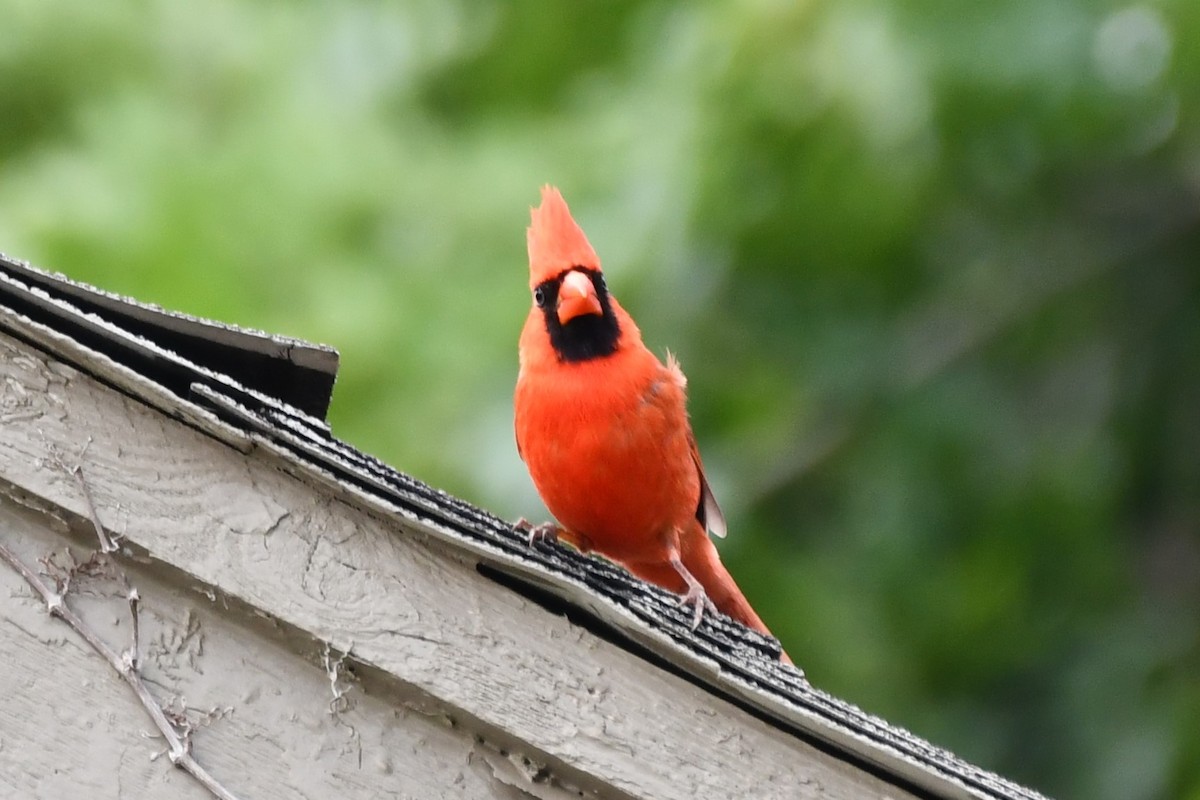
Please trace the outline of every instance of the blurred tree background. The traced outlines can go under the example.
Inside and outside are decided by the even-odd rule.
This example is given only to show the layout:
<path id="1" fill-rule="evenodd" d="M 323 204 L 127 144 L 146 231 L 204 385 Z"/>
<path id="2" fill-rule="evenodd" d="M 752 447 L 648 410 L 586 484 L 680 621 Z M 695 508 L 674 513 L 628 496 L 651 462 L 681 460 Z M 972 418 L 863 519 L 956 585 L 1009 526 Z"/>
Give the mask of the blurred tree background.
<path id="1" fill-rule="evenodd" d="M 542 182 L 559 184 L 602 258 L 612 286 L 658 352 L 671 345 L 689 373 L 695 428 L 733 532 L 721 548 L 732 573 L 814 682 L 1001 773 L 1058 796 L 1096 799 L 1200 798 L 1200 2 L 1189 0 L 1129 4 L 1096 0 L 705 2 L 216 2 L 0 0 L 0 250 L 78 279 L 185 312 L 329 343 L 343 354 L 332 419 L 336 433 L 404 470 L 513 518 L 542 512 L 513 445 L 510 416 L 518 331 L 528 307 L 523 229 Z"/>

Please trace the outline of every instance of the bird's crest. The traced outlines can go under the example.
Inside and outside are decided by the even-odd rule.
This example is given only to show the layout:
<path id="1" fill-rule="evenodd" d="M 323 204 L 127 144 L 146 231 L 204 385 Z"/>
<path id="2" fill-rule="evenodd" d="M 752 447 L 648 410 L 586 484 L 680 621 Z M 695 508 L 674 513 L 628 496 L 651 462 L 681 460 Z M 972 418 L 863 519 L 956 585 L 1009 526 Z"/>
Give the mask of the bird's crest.
<path id="1" fill-rule="evenodd" d="M 527 231 L 527 238 L 530 267 L 530 288 L 534 287 L 546 280 L 556 277 L 563 270 L 576 266 L 599 270 L 601 263 L 582 230 L 573 219 L 567 205 L 556 187 L 547 185 L 542 188 L 542 201 L 539 207 L 531 209 L 531 223 Z"/>

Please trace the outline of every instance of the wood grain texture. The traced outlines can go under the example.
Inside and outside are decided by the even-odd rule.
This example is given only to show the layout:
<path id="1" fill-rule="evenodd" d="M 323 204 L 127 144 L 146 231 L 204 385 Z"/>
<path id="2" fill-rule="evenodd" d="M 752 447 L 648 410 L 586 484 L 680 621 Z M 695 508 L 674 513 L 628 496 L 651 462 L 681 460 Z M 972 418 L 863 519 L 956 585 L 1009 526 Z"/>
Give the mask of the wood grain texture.
<path id="1" fill-rule="evenodd" d="M 902 798 L 910 795 L 792 737 L 684 680 L 674 677 L 478 575 L 471 560 L 445 548 L 403 521 L 374 514 L 284 472 L 285 464 L 258 450 L 245 455 L 12 339 L 0 335 L 0 480 L 76 516 L 85 510 L 75 482 L 53 463 L 55 457 L 69 460 L 92 437 L 81 465 L 106 528 L 196 580 L 318 640 L 353 648 L 355 657 L 427 699 L 424 708 L 532 762 L 554 781 L 608 797 Z M 367 746 L 365 764 L 381 754 Z M 240 681 L 236 667 L 226 680 Z"/>
<path id="2" fill-rule="evenodd" d="M 193 735 L 193 753 L 222 783 L 241 798 L 438 797 L 453 786 L 455 796 L 482 798 L 501 796 L 511 788 L 511 775 L 497 772 L 488 760 L 496 756 L 467 732 L 405 704 L 392 704 L 351 687 L 347 707 L 336 720 L 328 711 L 332 693 L 324 669 L 261 632 L 249 629 L 203 596 L 177 586 L 134 564 L 126 573 L 142 595 L 142 671 L 156 697 L 178 708 L 183 701 L 196 717 L 215 708 L 224 712 Z M 43 605 L 13 570 L 0 568 L 0 749 L 0 796 L 17 798 L 117 797 L 127 800 L 168 797 L 200 800 L 210 795 L 189 777 L 169 764 L 163 743 L 122 680 L 64 624 L 47 616 Z M 30 511 L 6 496 L 0 500 L 0 536 L 28 565 L 69 545 L 81 554 L 80 537 L 67 535 L 64 522 Z M 111 581 L 77 578 L 67 601 L 112 647 L 124 648 L 129 642 L 130 617 L 121 590 Z M 558 790 L 554 797 L 576 796 Z"/>

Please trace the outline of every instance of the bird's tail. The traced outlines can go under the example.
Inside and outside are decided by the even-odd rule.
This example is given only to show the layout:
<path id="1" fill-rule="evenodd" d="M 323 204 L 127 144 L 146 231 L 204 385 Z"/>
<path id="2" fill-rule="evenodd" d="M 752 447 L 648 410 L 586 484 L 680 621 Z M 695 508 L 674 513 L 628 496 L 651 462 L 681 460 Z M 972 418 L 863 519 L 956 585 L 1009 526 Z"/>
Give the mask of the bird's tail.
<path id="1" fill-rule="evenodd" d="M 693 547 L 684 550 L 682 557 L 683 564 L 702 585 L 718 610 L 749 627 L 772 638 L 776 638 L 755 611 L 721 561 L 715 546 L 707 535 L 694 538 Z M 789 664 L 793 663 L 786 652 L 781 652 L 781 660 Z"/>

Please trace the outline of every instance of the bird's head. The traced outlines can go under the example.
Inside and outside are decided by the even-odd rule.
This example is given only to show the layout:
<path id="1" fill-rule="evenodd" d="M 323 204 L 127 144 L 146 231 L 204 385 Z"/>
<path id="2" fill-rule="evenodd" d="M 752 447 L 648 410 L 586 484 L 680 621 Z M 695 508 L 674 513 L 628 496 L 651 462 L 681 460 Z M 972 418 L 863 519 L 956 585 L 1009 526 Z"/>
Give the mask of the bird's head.
<path id="1" fill-rule="evenodd" d="M 573 217 L 557 188 L 544 186 L 541 205 L 531 210 L 531 222 L 527 234 L 530 269 L 530 285 L 535 314 L 540 314 L 552 346 L 561 361 L 574 362 L 607 356 L 616 351 L 620 340 L 621 328 L 615 301 L 608 292 L 598 257 Z"/>

